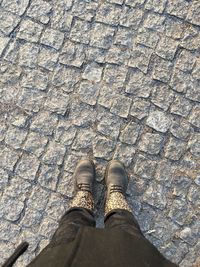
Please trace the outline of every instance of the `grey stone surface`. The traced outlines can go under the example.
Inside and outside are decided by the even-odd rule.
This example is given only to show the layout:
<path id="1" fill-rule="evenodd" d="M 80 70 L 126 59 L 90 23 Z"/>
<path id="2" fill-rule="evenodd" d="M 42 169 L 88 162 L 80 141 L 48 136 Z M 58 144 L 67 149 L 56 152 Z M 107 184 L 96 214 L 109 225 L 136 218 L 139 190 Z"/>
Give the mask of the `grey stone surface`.
<path id="1" fill-rule="evenodd" d="M 109 0 L 105 1 L 61 0 L 20 0 L 0 0 L 0 194 L 1 198 L 0 257 L 0 266 L 22 240 L 27 240 L 30 244 L 29 250 L 16 262 L 15 267 L 25 267 L 45 247 L 58 224 L 60 218 L 68 208 L 70 200 L 74 196 L 73 175 L 75 166 L 81 158 L 88 157 L 94 160 L 97 170 L 95 186 L 95 199 L 97 215 L 97 226 L 102 228 L 103 224 L 98 211 L 103 210 L 104 188 L 103 178 L 108 159 L 119 159 L 126 165 L 130 180 L 127 193 L 129 202 L 145 236 L 170 260 L 175 262 L 181 267 L 193 267 L 199 255 L 199 195 L 200 175 L 199 170 L 200 142 L 199 138 L 200 118 L 200 60 L 199 1 L 175 0 Z"/>
<path id="2" fill-rule="evenodd" d="M 164 113 L 164 112 L 156 110 L 158 111 L 152 111 L 149 115 L 146 122 L 147 125 L 152 128 L 163 133 L 167 132 L 171 124 L 170 118 Z"/>

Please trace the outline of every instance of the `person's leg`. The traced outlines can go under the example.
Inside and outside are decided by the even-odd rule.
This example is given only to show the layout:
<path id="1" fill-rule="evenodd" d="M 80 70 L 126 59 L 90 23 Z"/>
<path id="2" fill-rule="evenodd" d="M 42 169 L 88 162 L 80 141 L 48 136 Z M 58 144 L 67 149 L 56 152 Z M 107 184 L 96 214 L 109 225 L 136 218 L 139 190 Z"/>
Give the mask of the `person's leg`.
<path id="1" fill-rule="evenodd" d="M 105 207 L 105 228 L 120 228 L 134 235 L 142 235 L 139 225 L 132 213 L 132 211 L 127 201 L 125 196 L 128 183 L 128 177 L 124 167 L 122 163 L 118 161 L 114 160 L 115 161 L 111 161 L 107 168 L 106 173 L 106 178 L 105 176 L 107 187 L 107 193 Z"/>
<path id="2" fill-rule="evenodd" d="M 95 176 L 95 171 L 94 166 L 92 162 L 88 160 L 82 160 L 78 164 L 74 173 L 75 184 L 75 188 L 76 192 L 75 196 L 70 204 L 70 208 L 64 215 L 61 219 L 58 228 L 54 234 L 48 246 L 49 247 L 55 246 L 64 243 L 70 242 L 74 240 L 78 231 L 82 227 L 87 226 L 94 227 L 96 225 L 93 212 L 94 208 L 94 202 L 92 193 L 94 176 Z"/>

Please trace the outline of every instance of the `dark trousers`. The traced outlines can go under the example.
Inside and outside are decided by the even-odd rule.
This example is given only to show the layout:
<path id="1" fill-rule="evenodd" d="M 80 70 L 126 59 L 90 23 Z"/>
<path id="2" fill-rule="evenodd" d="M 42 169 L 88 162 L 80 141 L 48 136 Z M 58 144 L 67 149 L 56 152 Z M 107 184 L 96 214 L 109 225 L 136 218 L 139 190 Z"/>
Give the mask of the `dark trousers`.
<path id="1" fill-rule="evenodd" d="M 79 229 L 84 226 L 95 227 L 96 224 L 93 213 L 83 208 L 73 208 L 68 211 L 65 214 L 61 219 L 58 228 L 53 236 L 51 241 L 47 247 L 52 247 L 58 245 L 70 242 L 74 240 Z M 137 222 L 132 213 L 125 210 L 117 209 L 111 211 L 105 218 L 105 228 L 109 229 L 110 228 L 120 228 L 129 233 L 133 235 L 143 235 Z"/>

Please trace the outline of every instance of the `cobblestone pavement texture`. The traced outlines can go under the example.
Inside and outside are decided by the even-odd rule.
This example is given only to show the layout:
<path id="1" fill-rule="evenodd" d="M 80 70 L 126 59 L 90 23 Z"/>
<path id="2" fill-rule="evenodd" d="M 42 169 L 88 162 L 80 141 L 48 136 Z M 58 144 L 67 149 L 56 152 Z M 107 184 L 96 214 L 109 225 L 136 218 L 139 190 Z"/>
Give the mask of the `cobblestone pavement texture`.
<path id="1" fill-rule="evenodd" d="M 95 187 L 98 225 L 101 228 L 103 209 L 103 201 L 105 190 L 103 183 L 103 175 L 107 162 L 114 157 L 124 161 L 130 175 L 130 182 L 127 194 L 135 215 L 146 237 L 168 258 L 184 267 L 192 266 L 199 256 L 200 250 L 200 106 L 200 4 L 199 0 L 42 0 L 0 0 L 0 185 L 1 189 L 0 220 L 0 263 L 9 256 L 17 245 L 24 239 L 31 243 L 29 249 L 14 266 L 23 267 L 47 244 L 57 225 L 58 220 L 67 208 L 69 202 L 73 195 L 73 182 L 72 173 L 78 160 L 87 155 L 94 160 L 97 166 L 97 182 Z"/>

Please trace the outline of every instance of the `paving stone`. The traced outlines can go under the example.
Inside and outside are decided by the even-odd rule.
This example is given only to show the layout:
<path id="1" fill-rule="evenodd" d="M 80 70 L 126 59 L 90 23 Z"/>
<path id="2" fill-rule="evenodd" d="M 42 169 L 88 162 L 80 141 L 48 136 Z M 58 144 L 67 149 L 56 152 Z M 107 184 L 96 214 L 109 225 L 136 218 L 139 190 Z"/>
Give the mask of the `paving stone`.
<path id="1" fill-rule="evenodd" d="M 80 67 L 82 66 L 84 62 L 86 57 L 85 48 L 82 44 L 76 44 L 72 42 L 69 40 L 68 40 L 64 42 L 64 45 L 60 54 L 59 58 L 59 62 L 65 65 L 73 66 L 76 67 Z"/>
<path id="2" fill-rule="evenodd" d="M 63 92 L 57 91 L 53 88 L 48 92 L 47 99 L 45 103 L 45 108 L 50 111 L 53 112 L 54 112 L 60 115 L 64 115 L 66 112 L 68 108 L 70 99 L 69 95 Z"/>
<path id="3" fill-rule="evenodd" d="M 173 166 L 171 164 L 169 160 L 165 159 L 158 162 L 155 174 L 155 178 L 158 182 L 166 187 L 170 187 L 174 178 L 174 174 L 175 170 Z"/>
<path id="4" fill-rule="evenodd" d="M 68 146 L 72 144 L 77 132 L 77 129 L 73 126 L 72 126 L 70 121 L 59 121 L 54 137 L 55 137 L 55 141 L 56 141 L 63 144 Z"/>
<path id="5" fill-rule="evenodd" d="M 146 5 L 145 3 L 145 8 L 148 10 L 153 10 L 154 12 L 163 13 L 164 9 L 165 9 L 166 1 L 167 0 L 158 0 L 160 1 L 152 0 L 147 0 Z"/>
<path id="6" fill-rule="evenodd" d="M 106 62 L 120 65 L 127 62 L 130 56 L 129 50 L 126 49 L 121 47 L 115 46 L 113 45 L 108 51 L 106 57 Z"/>
<path id="7" fill-rule="evenodd" d="M 186 143 L 177 139 L 173 137 L 172 136 L 169 140 L 169 141 L 165 146 L 164 151 L 166 159 L 167 158 L 169 158 L 173 160 L 179 160 L 180 158 L 186 150 Z"/>
<path id="8" fill-rule="evenodd" d="M 9 42 L 10 39 L 7 37 L 0 37 L 0 58 L 3 52 L 7 46 Z"/>
<path id="9" fill-rule="evenodd" d="M 73 6 L 72 10 L 72 14 L 82 19 L 87 21 L 91 21 L 95 15 L 96 10 L 98 6 L 98 3 L 93 1 L 89 1 L 75 0 Z"/>
<path id="10" fill-rule="evenodd" d="M 200 128 L 200 108 L 199 106 L 195 106 L 194 108 L 193 106 L 192 112 L 190 114 L 189 118 L 189 122 L 193 125 L 199 128 Z"/>
<path id="11" fill-rule="evenodd" d="M 47 48 L 41 48 L 38 56 L 38 64 L 39 66 L 51 71 L 53 70 L 56 65 L 56 62 L 57 64 L 59 54 L 55 50 Z"/>
<path id="12" fill-rule="evenodd" d="M 172 63 L 161 58 L 157 57 L 156 56 L 154 63 L 153 75 L 153 79 L 158 80 L 164 82 L 168 82 L 170 79 L 172 68 Z"/>
<path id="13" fill-rule="evenodd" d="M 145 28 L 156 31 L 162 31 L 164 27 L 164 23 L 165 19 L 164 17 L 158 14 L 154 13 L 149 13 L 145 19 L 143 24 Z"/>
<path id="14" fill-rule="evenodd" d="M 9 241 L 17 236 L 20 230 L 20 227 L 17 225 L 13 223 L 9 223 L 8 221 L 2 220 L 1 220 L 0 237 L 1 240 L 5 241 Z"/>
<path id="15" fill-rule="evenodd" d="M 164 242 L 168 241 L 172 239 L 173 240 L 175 236 L 178 229 L 177 225 L 172 222 L 166 218 L 163 214 L 159 214 L 156 218 L 155 224 L 154 225 L 154 229 L 156 229 L 156 231 L 152 233 L 152 235 L 159 239 L 164 241 Z"/>
<path id="16" fill-rule="evenodd" d="M 95 16 L 96 21 L 116 26 L 119 24 L 119 19 L 122 12 L 122 10 L 119 6 L 106 3 L 102 3 L 104 4 L 101 4 L 99 9 L 98 10 L 96 17 Z"/>
<path id="17" fill-rule="evenodd" d="M 135 68 L 137 68 L 143 72 L 143 73 L 147 73 L 149 64 L 150 63 L 150 59 L 153 51 L 148 48 L 141 46 L 136 46 L 138 47 L 133 47 L 131 52 L 131 56 L 128 62 L 128 66 Z"/>
<path id="18" fill-rule="evenodd" d="M 109 64 L 105 66 L 104 72 L 103 79 L 110 87 L 115 88 L 119 88 L 123 87 L 125 82 L 126 76 L 128 71 L 126 67 L 122 66 L 118 66 Z"/>
<path id="19" fill-rule="evenodd" d="M 124 1 L 125 0 L 108 0 L 109 3 L 112 3 L 122 5 Z"/>
<path id="20" fill-rule="evenodd" d="M 104 137 L 99 135 L 93 141 L 93 151 L 94 157 L 99 158 L 104 158 L 108 160 L 110 160 L 112 157 L 115 146 L 115 142 Z"/>
<path id="21" fill-rule="evenodd" d="M 6 50 L 5 51 L 4 59 L 11 63 L 17 64 L 18 59 L 19 55 L 20 44 L 19 44 L 18 40 L 11 40 Z"/>
<path id="22" fill-rule="evenodd" d="M 23 149 L 30 153 L 32 153 L 36 155 L 38 157 L 40 157 L 42 154 L 43 153 L 48 141 L 48 138 L 38 133 L 34 132 L 30 132 L 27 137 L 25 142 L 23 146 Z"/>
<path id="23" fill-rule="evenodd" d="M 3 0 L 1 4 L 1 5 L 3 8 L 4 9 L 11 12 L 16 14 L 20 16 L 23 15 L 27 7 L 28 7 L 29 1 L 27 0 L 19 1 L 21 2 L 10 0 Z"/>
<path id="24" fill-rule="evenodd" d="M 154 32 L 150 30 L 143 27 L 141 27 L 138 31 L 137 37 L 136 39 L 136 43 L 138 43 L 145 46 L 152 48 L 155 48 L 159 40 L 159 36 L 157 32 Z"/>
<path id="25" fill-rule="evenodd" d="M 39 47 L 36 45 L 28 43 L 27 43 L 20 45 L 19 54 L 19 64 L 27 67 L 32 68 L 36 67 L 39 50 Z"/>
<path id="26" fill-rule="evenodd" d="M 153 155 L 159 153 L 162 147 L 163 142 L 164 140 L 163 136 L 162 136 L 159 134 L 158 134 L 147 133 L 143 134 L 140 140 L 138 149 L 140 150 Z"/>
<path id="27" fill-rule="evenodd" d="M 188 143 L 188 148 L 189 146 L 190 151 L 194 156 L 199 157 L 200 155 L 200 134 L 198 133 L 196 133 L 192 135 Z"/>
<path id="28" fill-rule="evenodd" d="M 200 5 L 199 1 L 195 0 L 196 1 L 193 1 L 190 8 L 187 16 L 187 20 L 194 24 L 199 26 L 200 24 L 199 20 L 200 16 Z"/>
<path id="29" fill-rule="evenodd" d="M 62 90 L 68 93 L 73 91 L 80 78 L 80 72 L 76 69 L 69 68 L 62 66 L 57 66 L 54 71 L 52 80 L 52 84 L 57 87 L 62 88 Z"/>
<path id="30" fill-rule="evenodd" d="M 35 112 L 38 112 L 43 106 L 44 101 L 45 97 L 45 93 L 39 90 L 32 88 L 22 88 L 22 89 L 19 95 L 18 104 L 22 109 Z"/>
<path id="31" fill-rule="evenodd" d="M 189 201 L 193 204 L 194 207 L 198 208 L 200 204 L 199 188 L 195 185 L 192 185 L 189 190 L 187 197 Z"/>
<path id="32" fill-rule="evenodd" d="M 68 11 L 68 9 L 67 5 L 71 3 L 72 5 L 72 1 L 71 0 L 69 1 L 54 1 L 53 5 L 54 7 L 53 13 L 51 19 L 51 24 L 52 28 L 57 29 L 64 32 L 69 32 L 71 28 L 73 17 Z"/>
<path id="33" fill-rule="evenodd" d="M 55 231 L 58 227 L 58 223 L 54 220 L 50 218 L 47 217 L 46 219 L 45 217 L 41 223 L 40 229 L 39 230 L 39 234 L 43 236 L 44 237 L 49 238 L 51 239 Z"/>
<path id="34" fill-rule="evenodd" d="M 65 146 L 61 144 L 54 141 L 51 141 L 44 156 L 43 157 L 43 161 L 47 164 L 54 164 L 61 165 L 63 161 L 66 150 Z"/>
<path id="35" fill-rule="evenodd" d="M 176 40 L 181 39 L 183 37 L 185 28 L 183 23 L 179 20 L 175 18 L 167 18 L 165 22 L 165 33 L 167 37 L 170 37 Z"/>
<path id="36" fill-rule="evenodd" d="M 137 30 L 140 23 L 142 19 L 143 15 L 143 11 L 139 9 L 135 9 L 125 6 L 123 11 L 122 12 L 120 20 L 120 25 L 123 26 L 127 27 L 131 27 L 135 30 Z"/>
<path id="37" fill-rule="evenodd" d="M 105 109 L 99 109 L 99 111 L 97 117 L 97 123 L 98 121 L 97 127 L 97 131 L 102 134 L 108 137 L 110 137 L 114 139 L 117 139 L 119 135 L 122 122 L 120 118 L 118 116 L 116 119 L 116 116 L 112 114 Z"/>
<path id="38" fill-rule="evenodd" d="M 91 149 L 92 145 L 92 141 L 95 137 L 96 134 L 95 134 L 93 130 L 88 129 L 84 129 L 86 130 L 83 130 L 79 132 L 78 133 L 76 138 L 73 143 L 72 148 L 73 149 L 79 151 L 81 149 Z M 79 156 L 78 158 L 80 158 Z"/>
<path id="39" fill-rule="evenodd" d="M 127 0 L 124 2 L 128 5 L 132 6 L 133 7 L 140 6 L 146 1 L 144 0 Z"/>
<path id="40" fill-rule="evenodd" d="M 15 114 L 12 119 L 11 122 L 11 124 L 20 128 L 21 128 L 25 127 L 27 122 L 28 116 L 25 114 L 18 112 L 20 113 Z"/>
<path id="41" fill-rule="evenodd" d="M 161 108 L 166 111 L 168 109 L 174 98 L 174 94 L 173 91 L 170 91 L 169 87 L 161 83 L 157 83 L 156 85 L 155 83 L 153 90 L 152 89 L 151 101 L 153 104 Z"/>
<path id="42" fill-rule="evenodd" d="M 112 105 L 110 109 L 111 113 L 113 113 L 123 118 L 127 118 L 129 113 L 130 108 L 132 103 L 132 99 L 129 98 L 129 97 L 118 95 L 117 97 L 117 94 L 112 103 Z"/>
<path id="43" fill-rule="evenodd" d="M 141 97 L 148 98 L 150 94 L 152 85 L 152 81 L 149 77 L 145 75 L 141 72 L 136 70 L 137 71 L 132 71 L 130 75 L 130 79 L 125 89 L 126 93 L 132 94 L 138 97 Z"/>
<path id="44" fill-rule="evenodd" d="M 169 37 L 163 36 L 160 40 L 156 49 L 156 54 L 161 57 L 167 60 L 173 60 L 174 57 L 178 47 L 178 42 Z"/>
<path id="45" fill-rule="evenodd" d="M 182 226 L 183 225 L 192 221 L 193 216 L 191 207 L 187 204 L 186 200 L 182 199 L 175 199 L 172 204 L 168 215 L 172 220 L 173 221 Z"/>
<path id="46" fill-rule="evenodd" d="M 6 121 L 0 121 L 0 141 L 3 141 L 4 140 L 7 128 L 7 126 L 5 122 Z"/>
<path id="47" fill-rule="evenodd" d="M 99 82 L 101 79 L 103 69 L 99 64 L 95 63 L 90 63 L 92 64 L 87 65 L 82 76 L 83 79 L 87 79 L 87 80 L 95 82 Z"/>
<path id="48" fill-rule="evenodd" d="M 134 173 L 140 177 L 141 177 L 145 179 L 150 180 L 154 175 L 156 168 L 156 161 L 150 160 L 145 156 L 144 155 L 138 154 L 136 157 L 134 169 Z"/>
<path id="49" fill-rule="evenodd" d="M 192 229 L 189 227 L 185 227 L 184 229 L 180 231 L 179 236 L 182 240 L 191 245 L 195 245 L 197 243 L 198 239 L 198 229 Z"/>
<path id="50" fill-rule="evenodd" d="M 158 111 L 152 111 L 149 115 L 147 119 L 146 124 L 150 127 L 156 130 L 157 131 L 164 133 L 168 130 L 171 124 L 171 120 L 170 119 L 164 112 L 160 111 L 156 110 Z"/>
<path id="51" fill-rule="evenodd" d="M 191 129 L 190 124 L 186 121 L 188 120 L 182 119 L 175 119 L 177 120 L 173 120 L 171 126 L 170 131 L 173 135 L 174 136 L 180 139 L 187 139 L 187 138 L 190 134 L 191 133 Z"/>
<path id="52" fill-rule="evenodd" d="M 27 69 L 24 73 L 23 78 L 22 76 L 21 86 L 28 88 L 34 88 L 44 91 L 42 90 L 46 90 L 47 87 L 49 82 L 49 77 L 47 73 L 43 71 L 39 70 L 29 70 Z"/>
<path id="53" fill-rule="evenodd" d="M 200 59 L 197 58 L 194 69 L 193 69 L 192 73 L 192 77 L 197 80 L 200 81 Z"/>
<path id="54" fill-rule="evenodd" d="M 6 219 L 11 221 L 15 221 L 19 219 L 22 212 L 24 208 L 24 203 L 15 198 L 11 198 L 10 196 L 4 194 L 2 198 L 1 197 L 0 212 L 0 216 Z"/>
<path id="55" fill-rule="evenodd" d="M 88 81 L 84 81 L 82 82 L 81 83 L 78 92 L 78 94 L 81 100 L 82 101 L 90 105 L 95 105 L 97 101 L 99 93 L 100 88 L 99 84 L 93 84 L 92 82 Z"/>
<path id="56" fill-rule="evenodd" d="M 166 8 L 166 12 L 177 17 L 183 18 L 183 19 L 187 16 L 188 10 L 190 4 L 185 0 L 177 1 L 179 0 L 172 1 L 174 0 L 169 0 L 171 1 L 168 1 Z"/>
<path id="57" fill-rule="evenodd" d="M 32 191 L 27 202 L 27 208 L 30 208 L 41 212 L 44 211 L 48 201 L 48 196 L 49 198 L 50 193 L 46 191 L 40 187 L 39 186 L 35 186 Z"/>
<path id="58" fill-rule="evenodd" d="M 187 196 L 188 191 L 190 186 L 192 182 L 189 178 L 190 177 L 184 176 L 175 176 L 173 180 L 173 195 L 175 196 L 184 197 L 182 196 Z"/>
<path id="59" fill-rule="evenodd" d="M 38 42 L 40 38 L 43 28 L 40 24 L 34 22 L 28 19 L 27 20 L 23 20 L 21 24 L 20 25 L 19 32 L 17 34 L 17 38 L 31 42 Z"/>
<path id="60" fill-rule="evenodd" d="M 120 144 L 116 146 L 116 149 L 113 156 L 113 159 L 121 160 L 125 165 L 127 167 L 131 165 L 133 161 L 133 159 L 135 155 L 136 151 L 134 147 L 124 144 Z"/>
<path id="61" fill-rule="evenodd" d="M 112 105 L 113 101 L 113 99 L 115 95 L 112 89 L 109 85 L 104 85 L 100 88 L 100 92 L 98 100 L 98 104 L 100 104 L 102 106 L 110 109 Z"/>
<path id="62" fill-rule="evenodd" d="M 91 32 L 91 38 L 90 45 L 95 46 L 100 48 L 104 48 L 107 49 L 111 46 L 115 31 L 116 30 L 112 27 L 99 23 L 95 23 L 93 28 Z"/>
<path id="63" fill-rule="evenodd" d="M 132 106 L 130 110 L 130 115 L 135 117 L 140 120 L 148 116 L 149 112 L 150 104 L 150 102 L 144 99 L 140 98 L 134 98 Z"/>
<path id="64" fill-rule="evenodd" d="M 0 30 L 3 34 L 8 35 L 15 29 L 18 24 L 20 20 L 20 17 L 16 15 L 3 10 L 4 9 L 0 9 Z"/>
<path id="65" fill-rule="evenodd" d="M 71 173 L 70 177 L 71 175 L 72 177 L 72 174 L 74 171 L 76 167 L 76 166 L 80 160 L 81 159 L 81 155 L 79 154 L 73 153 L 75 154 L 68 155 L 65 160 L 64 165 L 64 170 L 69 173 Z M 85 142 L 84 143 L 85 147 L 87 146 Z M 90 143 L 91 145 L 91 141 L 90 139 Z M 86 141 L 86 139 L 83 140 Z M 71 181 L 71 178 L 70 179 Z"/>
<path id="66" fill-rule="evenodd" d="M 134 145 L 136 142 L 138 138 L 140 133 L 141 127 L 140 125 L 134 122 L 132 122 L 128 124 L 121 133 L 120 137 L 120 141 L 125 143 L 127 144 Z"/>
<path id="67" fill-rule="evenodd" d="M 9 177 L 7 171 L 3 170 L 5 169 L 0 168 L 0 190 L 3 191 L 5 187 L 6 187 L 8 183 L 8 179 Z"/>
<path id="68" fill-rule="evenodd" d="M 99 63 L 105 63 L 106 53 L 107 55 L 107 50 L 100 48 L 90 47 L 90 45 L 87 49 L 87 51 L 85 48 L 86 55 L 86 59 L 89 61 L 93 61 Z"/>
<path id="69" fill-rule="evenodd" d="M 40 42 L 45 45 L 49 46 L 56 49 L 57 50 L 59 50 L 61 47 L 63 43 L 64 38 L 64 34 L 62 32 L 52 29 L 46 29 L 43 33 L 41 39 L 41 41 Z"/>
<path id="70" fill-rule="evenodd" d="M 172 88 L 174 90 L 180 93 L 184 93 L 188 90 L 189 91 L 193 91 L 194 84 L 192 78 L 190 74 L 185 73 L 182 71 L 176 68 L 174 70 L 171 78 L 170 85 Z"/>
<path id="71" fill-rule="evenodd" d="M 69 119 L 73 121 L 72 122 L 73 125 L 85 127 L 90 126 L 95 123 L 96 117 L 96 110 L 94 109 L 95 108 L 84 103 L 82 103 L 78 100 L 74 100 L 71 104 L 71 107 L 69 115 Z"/>
<path id="72" fill-rule="evenodd" d="M 182 116 L 186 117 L 190 112 L 192 108 L 192 104 L 186 99 L 181 96 L 177 95 L 174 100 L 171 106 L 171 113 L 172 113 Z"/>
<path id="73" fill-rule="evenodd" d="M 31 4 L 28 9 L 27 14 L 29 16 L 39 21 L 44 24 L 47 24 L 49 22 L 50 18 L 50 14 L 52 10 L 52 9 L 51 5 L 47 2 L 42 0 L 35 0 L 31 2 Z"/>
<path id="74" fill-rule="evenodd" d="M 13 149 L 1 146 L 0 147 L 1 147 L 0 156 L 0 167 L 1 167 L 7 170 L 12 171 L 14 170 L 15 165 L 17 162 L 20 156 L 20 154 Z"/>
<path id="75" fill-rule="evenodd" d="M 70 35 L 70 39 L 74 41 L 79 42 L 85 44 L 89 44 L 90 40 L 90 35 L 91 31 L 90 30 L 91 26 L 90 23 L 84 21 L 78 20 L 77 19 L 71 29 Z"/>
<path id="76" fill-rule="evenodd" d="M 20 176 L 21 178 L 33 181 L 34 179 L 35 181 L 36 176 L 39 166 L 39 160 L 33 155 L 31 155 L 23 154 L 19 162 L 16 167 L 16 174 Z"/>
<path id="77" fill-rule="evenodd" d="M 200 36 L 198 30 L 197 31 L 196 27 L 192 27 L 192 26 L 193 25 L 189 24 L 184 31 L 183 37 L 181 41 L 181 46 L 185 48 L 186 49 L 191 50 L 195 50 L 199 48 L 199 44 Z"/>
<path id="78" fill-rule="evenodd" d="M 162 210 L 166 207 L 167 203 L 167 199 L 165 195 L 165 192 L 163 186 L 158 184 L 155 182 L 151 184 L 145 192 L 143 199 L 143 201 L 147 203 L 152 206 Z"/>
<path id="79" fill-rule="evenodd" d="M 6 189 L 6 194 L 9 195 L 9 196 L 21 201 L 24 202 L 27 197 L 27 196 L 30 192 L 32 188 L 32 184 L 30 182 L 32 181 L 25 180 L 20 177 L 21 176 L 16 175 L 10 178 L 9 185 Z"/>
<path id="80" fill-rule="evenodd" d="M 115 39 L 114 44 L 118 45 L 122 45 L 126 47 L 130 47 L 132 46 L 132 42 L 134 35 L 133 31 L 129 29 L 121 27 L 118 26 L 118 30 L 116 34 L 115 35 Z"/>
<path id="81" fill-rule="evenodd" d="M 38 231 L 38 228 L 42 220 L 42 215 L 41 211 L 36 210 L 31 208 L 28 209 L 27 208 L 23 219 L 22 220 L 22 224 L 23 226 L 31 229 L 32 228 L 34 229 L 35 227 Z"/>
<path id="82" fill-rule="evenodd" d="M 188 252 L 188 246 L 183 241 L 173 242 L 170 241 L 166 246 L 161 247 L 160 251 L 165 255 L 165 257 L 169 259 L 170 258 L 172 262 L 174 262 L 178 264 L 185 256 Z M 179 250 L 178 251 L 177 250 L 179 246 L 180 247 L 182 248 Z M 177 254 L 176 251 L 177 251 L 178 252 Z"/>
<path id="83" fill-rule="evenodd" d="M 66 197 L 71 198 L 74 196 L 74 182 L 73 175 L 71 173 L 65 172 L 64 172 L 62 176 L 63 177 L 60 177 L 57 189 L 58 192 L 62 194 L 62 195 Z"/>
<path id="84" fill-rule="evenodd" d="M 188 86 L 186 94 L 186 98 L 187 98 L 194 101 L 200 102 L 200 91 L 199 89 L 200 85 L 200 81 L 194 81 L 191 86 Z"/>
<path id="85" fill-rule="evenodd" d="M 195 61 L 195 57 L 191 52 L 184 50 L 182 50 L 177 59 L 176 66 L 179 69 L 185 72 L 190 72 L 192 69 L 194 65 Z"/>
<path id="86" fill-rule="evenodd" d="M 59 194 L 55 193 L 51 193 L 46 209 L 46 211 L 49 217 L 57 221 L 60 220 L 61 216 L 64 215 L 64 214 L 68 207 L 68 201 L 65 199 Z"/>
<path id="87" fill-rule="evenodd" d="M 44 111 L 37 114 L 33 120 L 31 125 L 30 128 L 32 130 L 39 133 L 46 135 L 51 135 L 56 127 L 57 123 L 57 117 L 55 115 L 51 114 L 48 112 Z"/>
<path id="88" fill-rule="evenodd" d="M 7 131 L 5 138 L 6 145 L 7 144 L 11 146 L 16 149 L 20 148 L 23 142 L 24 142 L 27 135 L 27 131 L 24 130 L 16 127 L 10 126 Z"/>

